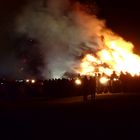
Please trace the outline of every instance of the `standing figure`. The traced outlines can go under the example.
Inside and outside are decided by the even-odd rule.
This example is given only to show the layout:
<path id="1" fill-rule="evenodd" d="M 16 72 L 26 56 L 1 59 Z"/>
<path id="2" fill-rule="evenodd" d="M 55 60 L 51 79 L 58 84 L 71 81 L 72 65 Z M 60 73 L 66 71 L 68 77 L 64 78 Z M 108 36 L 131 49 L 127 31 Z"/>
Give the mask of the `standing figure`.
<path id="1" fill-rule="evenodd" d="M 87 76 L 84 76 L 83 81 L 83 100 L 85 104 L 88 100 L 88 80 Z"/>
<path id="2" fill-rule="evenodd" d="M 91 100 L 95 100 L 96 94 L 96 78 L 94 77 L 90 77 L 89 82 L 89 91 L 90 89 Z"/>

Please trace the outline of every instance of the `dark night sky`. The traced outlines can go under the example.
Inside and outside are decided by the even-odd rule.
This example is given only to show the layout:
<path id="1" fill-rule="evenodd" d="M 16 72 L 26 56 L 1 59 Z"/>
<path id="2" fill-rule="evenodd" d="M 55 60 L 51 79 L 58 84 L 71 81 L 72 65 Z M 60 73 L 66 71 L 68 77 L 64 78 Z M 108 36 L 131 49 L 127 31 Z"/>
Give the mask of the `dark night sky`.
<path id="1" fill-rule="evenodd" d="M 98 7 L 98 16 L 105 19 L 107 23 L 107 26 L 127 40 L 132 41 L 140 51 L 140 5 L 138 1 L 138 0 L 129 1 L 115 0 L 95 0 Z M 12 37 L 13 24 L 12 24 L 16 16 L 24 5 L 25 5 L 27 0 L 10 0 L 12 1 L 5 0 L 1 0 L 0 7 L 0 64 L 3 60 L 5 56 L 5 59 L 13 49 L 12 46 L 11 35 Z M 87 3 L 87 0 L 79 0 L 82 2 Z M 93 0 L 88 0 L 88 3 L 93 3 Z"/>
<path id="2" fill-rule="evenodd" d="M 100 15 L 107 21 L 107 25 L 116 32 L 123 36 L 127 39 L 132 40 L 132 42 L 138 46 L 140 43 L 139 39 L 140 33 L 140 29 L 139 25 L 140 21 L 140 5 L 138 1 L 136 0 L 130 1 L 114 0 L 96 0 L 96 1 L 98 8 L 98 15 Z M 12 21 L 16 15 L 20 10 L 22 7 L 26 2 L 26 0 L 11 0 L 13 1 L 2 0 L 0 6 L 0 37 L 3 38 L 12 30 Z M 93 3 L 93 0 L 89 0 L 89 2 Z M 88 2 L 85 0 L 80 0 L 83 1 Z"/>
<path id="3" fill-rule="evenodd" d="M 125 2 L 127 1 L 116 0 L 118 1 L 104 0 L 98 0 L 98 2 L 97 2 L 100 7 L 100 12 L 102 16 L 106 19 L 107 23 L 107 25 L 113 29 L 113 30 L 121 35 L 125 38 L 133 42 L 134 42 L 135 45 L 138 46 L 140 45 L 140 38 L 139 40 L 140 34 L 140 5 L 138 1 L 134 0 L 132 2 L 132 0 Z"/>
<path id="4" fill-rule="evenodd" d="M 109 27 L 115 32 L 119 34 L 125 38 L 126 39 L 131 41 L 138 47 L 140 44 L 140 8 L 140 3 L 136 0 L 122 1 L 124 0 L 96 0 L 96 1 L 98 8 L 98 15 L 99 15 L 105 19 L 107 23 L 108 28 Z"/>

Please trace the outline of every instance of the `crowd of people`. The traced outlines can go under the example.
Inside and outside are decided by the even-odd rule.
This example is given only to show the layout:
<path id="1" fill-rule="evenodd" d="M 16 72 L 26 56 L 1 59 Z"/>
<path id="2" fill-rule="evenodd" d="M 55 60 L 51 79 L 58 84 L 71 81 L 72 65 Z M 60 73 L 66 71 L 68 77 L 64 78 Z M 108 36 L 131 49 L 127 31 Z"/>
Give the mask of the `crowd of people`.
<path id="1" fill-rule="evenodd" d="M 114 71 L 113 74 L 109 77 L 106 76 L 106 82 L 105 80 L 101 81 L 101 78 L 105 77 L 105 75 L 101 74 L 96 75 L 93 77 L 84 76 L 80 77 L 64 79 L 60 79 L 40 80 L 30 80 L 10 81 L 4 80 L 0 80 L 0 98 L 8 98 L 13 99 L 22 98 L 43 97 L 44 99 L 57 98 L 67 97 L 74 96 L 83 96 L 84 101 L 88 101 L 88 95 L 91 95 L 91 99 L 95 99 L 96 94 L 108 93 L 109 92 L 113 93 L 118 92 L 125 92 L 123 93 L 132 92 L 140 92 L 140 85 L 139 87 L 140 80 L 140 76 L 132 76 L 128 73 L 121 73 L 118 77 Z M 76 79 L 77 79 L 81 80 L 79 84 L 75 83 Z"/>

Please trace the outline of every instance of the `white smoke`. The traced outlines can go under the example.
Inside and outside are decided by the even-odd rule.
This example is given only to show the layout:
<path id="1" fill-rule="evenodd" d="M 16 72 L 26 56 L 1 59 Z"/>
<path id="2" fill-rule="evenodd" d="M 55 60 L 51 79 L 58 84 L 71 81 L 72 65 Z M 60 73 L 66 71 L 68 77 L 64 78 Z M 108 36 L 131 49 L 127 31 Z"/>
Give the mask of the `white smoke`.
<path id="1" fill-rule="evenodd" d="M 28 4 L 19 15 L 16 20 L 16 32 L 23 34 L 26 34 L 31 37 L 38 39 L 41 43 L 40 49 L 44 56 L 45 68 L 41 71 L 42 75 L 46 78 L 58 78 L 62 77 L 65 72 L 71 72 L 75 71 L 75 69 L 79 64 L 78 58 L 87 51 L 96 51 L 101 45 L 100 32 L 104 27 L 104 21 L 98 20 L 95 15 L 89 15 L 85 12 L 81 8 L 80 4 L 76 3 L 77 4 L 72 4 L 67 0 L 48 0 L 45 8 L 41 2 L 33 2 Z"/>

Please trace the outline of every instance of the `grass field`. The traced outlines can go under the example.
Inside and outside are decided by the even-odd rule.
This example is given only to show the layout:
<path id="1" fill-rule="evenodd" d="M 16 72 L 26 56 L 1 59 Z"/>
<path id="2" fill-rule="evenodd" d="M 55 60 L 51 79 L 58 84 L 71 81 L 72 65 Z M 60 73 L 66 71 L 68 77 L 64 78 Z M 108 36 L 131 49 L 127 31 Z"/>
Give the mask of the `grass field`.
<path id="1" fill-rule="evenodd" d="M 135 93 L 124 94 L 118 93 L 117 94 L 99 95 L 96 97 L 96 101 L 94 102 L 83 103 L 82 96 L 78 97 L 67 98 L 47 101 L 42 99 L 35 99 L 23 101 L 0 101 L 0 123 L 1 133 L 7 137 L 18 136 L 20 137 L 25 136 L 32 136 L 40 138 L 50 135 L 53 137 L 55 133 L 61 134 L 62 132 L 74 134 L 75 132 L 80 134 L 81 137 L 84 133 L 94 137 L 95 135 L 99 137 L 108 135 L 114 138 L 118 136 L 132 136 L 132 138 L 139 135 L 140 123 L 140 95 Z"/>

